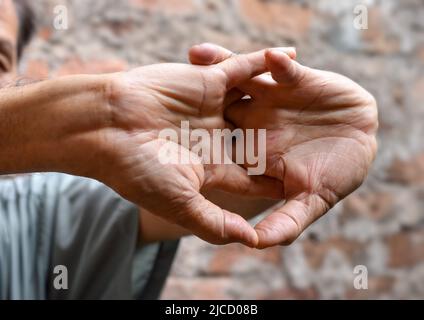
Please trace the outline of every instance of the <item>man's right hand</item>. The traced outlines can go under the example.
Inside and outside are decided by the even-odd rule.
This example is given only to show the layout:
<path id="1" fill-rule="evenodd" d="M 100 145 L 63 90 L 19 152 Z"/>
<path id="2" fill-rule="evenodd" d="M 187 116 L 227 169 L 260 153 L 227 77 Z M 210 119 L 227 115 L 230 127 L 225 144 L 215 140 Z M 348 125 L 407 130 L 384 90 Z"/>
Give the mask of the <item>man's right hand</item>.
<path id="1" fill-rule="evenodd" d="M 241 98 L 239 91 L 233 89 L 244 82 L 266 71 L 264 51 L 251 54 L 238 56 L 213 66 L 198 66 L 179 64 L 163 64 L 144 67 L 128 72 L 111 75 L 111 85 L 108 90 L 111 127 L 100 131 L 99 143 L 104 146 L 106 157 L 99 166 L 99 174 L 96 178 L 116 190 L 119 194 L 156 215 L 185 228 L 206 241 L 217 244 L 240 242 L 252 247 L 256 246 L 258 242 L 257 234 L 247 221 L 238 215 L 222 209 L 203 197 L 199 191 L 211 188 L 217 188 L 231 192 L 263 197 L 280 198 L 282 193 L 282 184 L 274 178 L 248 176 L 246 170 L 236 164 L 212 166 L 200 164 L 162 164 L 159 158 L 159 151 L 165 144 L 170 145 L 167 141 L 158 139 L 159 130 L 166 128 L 179 129 L 182 120 L 190 121 L 190 129 L 224 129 L 226 125 L 224 118 L 224 108 Z M 183 154 L 196 158 L 188 149 L 171 143 L 171 157 L 178 159 Z"/>

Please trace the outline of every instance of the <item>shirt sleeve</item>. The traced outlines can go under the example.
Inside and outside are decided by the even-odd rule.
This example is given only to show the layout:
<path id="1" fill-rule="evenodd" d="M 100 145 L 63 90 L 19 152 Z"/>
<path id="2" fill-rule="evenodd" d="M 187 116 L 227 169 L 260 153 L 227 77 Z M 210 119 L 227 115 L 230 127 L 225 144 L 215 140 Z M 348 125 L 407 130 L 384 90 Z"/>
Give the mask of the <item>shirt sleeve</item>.
<path id="1" fill-rule="evenodd" d="M 61 174 L 36 174 L 0 180 L 0 299 L 129 299 L 143 295 L 140 290 L 146 291 L 149 280 L 156 269 L 163 269 L 157 262 L 157 258 L 163 251 L 163 245 L 158 244 L 143 248 L 137 247 L 139 211 L 137 207 L 123 199 L 111 189 L 94 180 Z M 66 288 L 55 285 L 56 277 L 65 275 L 53 273 L 57 266 L 66 270 Z M 176 249 L 175 245 L 167 257 L 172 256 Z M 134 280 L 139 291 L 134 291 Z"/>

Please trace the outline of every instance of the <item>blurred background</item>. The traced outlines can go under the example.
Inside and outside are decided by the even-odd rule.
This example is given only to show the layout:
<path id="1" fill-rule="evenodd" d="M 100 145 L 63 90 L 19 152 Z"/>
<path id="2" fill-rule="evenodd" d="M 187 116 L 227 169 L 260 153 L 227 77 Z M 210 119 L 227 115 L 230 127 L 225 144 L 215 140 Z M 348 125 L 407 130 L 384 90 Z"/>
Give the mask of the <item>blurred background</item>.
<path id="1" fill-rule="evenodd" d="M 379 153 L 371 174 L 362 188 L 336 207 L 290 247 L 256 251 L 237 245 L 218 247 L 207 244 L 195 238 L 184 238 L 163 295 L 163 299 L 239 299 L 424 298 L 424 0 L 371 0 L 367 1 L 345 0 L 125 0 L 38 0 L 32 2 L 38 11 L 40 29 L 36 38 L 26 52 L 21 68 L 22 72 L 34 77 L 53 77 L 67 74 L 113 72 L 136 66 L 161 62 L 186 62 L 187 52 L 191 45 L 207 41 L 217 43 L 237 52 L 245 52 L 272 46 L 297 46 L 300 61 L 308 66 L 330 70 L 344 74 L 358 82 L 376 96 L 380 109 Z M 354 7 L 364 3 L 368 9 L 368 30 L 354 29 Z M 66 5 L 69 18 L 67 30 L 57 30 L 53 25 L 56 5 Z M 368 290 L 354 289 L 354 267 L 364 265 L 368 271 Z"/>

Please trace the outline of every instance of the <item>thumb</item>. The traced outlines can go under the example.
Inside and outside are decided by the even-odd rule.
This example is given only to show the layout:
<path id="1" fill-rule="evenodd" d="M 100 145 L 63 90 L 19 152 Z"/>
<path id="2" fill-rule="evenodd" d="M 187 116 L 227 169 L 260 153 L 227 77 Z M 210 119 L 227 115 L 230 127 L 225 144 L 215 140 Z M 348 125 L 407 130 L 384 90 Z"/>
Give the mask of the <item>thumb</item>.
<path id="1" fill-rule="evenodd" d="M 191 64 L 196 65 L 213 65 L 219 63 L 228 59 L 236 55 L 229 50 L 223 47 L 214 44 L 208 43 L 204 43 L 202 44 L 193 46 L 189 51 L 189 60 Z"/>
<path id="2" fill-rule="evenodd" d="M 186 202 L 185 207 L 181 212 L 183 213 L 178 215 L 176 219 L 178 224 L 187 229 L 192 231 L 198 237 L 210 243 L 220 245 L 237 242 L 241 243 L 253 248 L 257 246 L 259 241 L 257 234 L 253 227 L 242 217 L 234 213 L 222 209 L 208 200 L 198 192 L 190 201 Z"/>
<path id="3" fill-rule="evenodd" d="M 269 210 L 271 213 L 255 227 L 259 240 L 258 248 L 265 248 L 280 245 L 288 245 L 292 243 L 301 235 L 303 231 L 315 221 L 325 214 L 331 207 L 330 203 L 322 197 L 316 194 L 312 194 L 296 199 L 289 199 L 285 202 L 282 202 Z"/>
<path id="4" fill-rule="evenodd" d="M 218 68 L 223 71 L 226 76 L 226 84 L 228 90 L 232 89 L 253 78 L 259 75 L 268 71 L 266 63 L 265 55 L 266 51 L 264 50 L 259 51 L 247 54 L 235 55 L 228 59 L 216 64 L 216 68 Z"/>
<path id="5" fill-rule="evenodd" d="M 305 76 L 307 71 L 307 67 L 305 67 L 290 58 L 285 52 L 278 49 L 268 49 L 265 54 L 267 67 L 271 73 L 274 80 L 280 84 L 284 85 L 297 85 Z"/>

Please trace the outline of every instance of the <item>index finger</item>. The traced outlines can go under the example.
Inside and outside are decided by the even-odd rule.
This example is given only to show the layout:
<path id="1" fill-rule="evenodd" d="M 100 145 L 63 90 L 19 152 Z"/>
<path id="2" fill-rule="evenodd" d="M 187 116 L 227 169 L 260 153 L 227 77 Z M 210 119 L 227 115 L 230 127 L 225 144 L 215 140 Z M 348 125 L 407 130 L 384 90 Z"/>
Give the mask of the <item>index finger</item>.
<path id="1" fill-rule="evenodd" d="M 262 50 L 253 53 L 247 54 L 236 55 L 216 65 L 220 69 L 226 74 L 227 78 L 227 88 L 228 90 L 232 89 L 249 80 L 259 75 L 268 71 L 265 55 L 266 50 Z"/>

